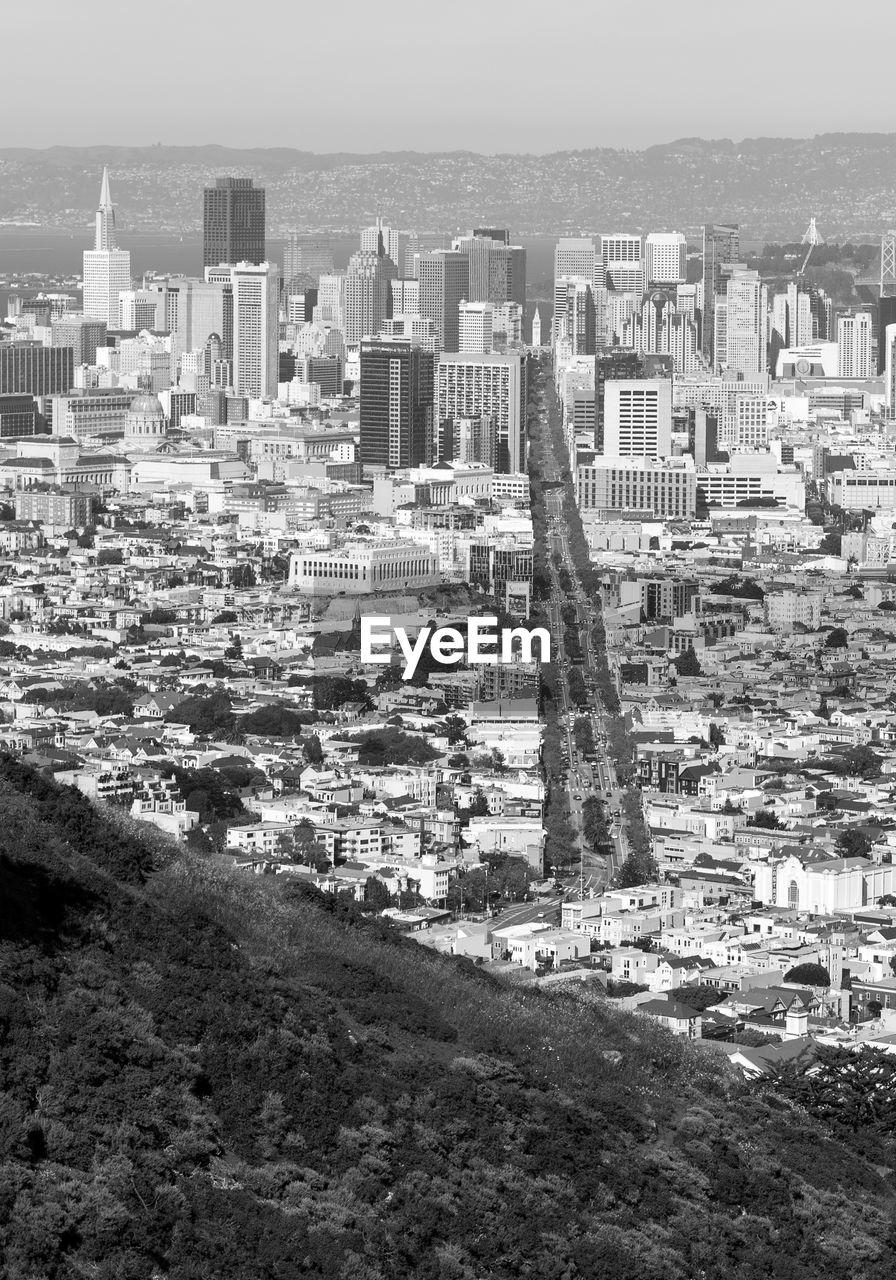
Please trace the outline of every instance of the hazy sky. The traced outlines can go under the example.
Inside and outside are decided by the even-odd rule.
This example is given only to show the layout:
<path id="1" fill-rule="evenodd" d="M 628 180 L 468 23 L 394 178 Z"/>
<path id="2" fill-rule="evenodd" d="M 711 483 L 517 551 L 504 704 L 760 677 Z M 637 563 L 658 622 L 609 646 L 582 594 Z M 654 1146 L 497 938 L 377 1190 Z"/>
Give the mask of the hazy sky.
<path id="1" fill-rule="evenodd" d="M 123 4 L 102 0 L 3 3 L 3 96 L 6 108 L 1 145 L 207 143 L 241 146 L 293 146 L 312 151 L 401 149 L 541 152 L 603 145 L 639 147 L 680 137 L 810 136 L 821 131 L 887 131 L 896 127 L 890 78 L 873 51 L 896 38 L 896 9 L 891 0 L 864 0 L 852 10 L 825 0 L 806 6 L 793 0 L 545 0 L 455 0 L 443 5 L 405 0 L 165 0 Z"/>

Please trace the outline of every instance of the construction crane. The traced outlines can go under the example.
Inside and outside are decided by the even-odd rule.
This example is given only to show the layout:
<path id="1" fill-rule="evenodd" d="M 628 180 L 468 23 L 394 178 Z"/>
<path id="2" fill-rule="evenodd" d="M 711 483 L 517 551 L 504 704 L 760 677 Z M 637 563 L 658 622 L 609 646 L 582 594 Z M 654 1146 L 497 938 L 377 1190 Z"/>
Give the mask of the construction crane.
<path id="1" fill-rule="evenodd" d="M 802 237 L 801 244 L 809 247 L 797 277 L 801 279 L 804 274 L 813 250 L 817 246 L 825 243 L 823 238 L 818 231 L 815 216 L 811 217 L 809 227 Z"/>

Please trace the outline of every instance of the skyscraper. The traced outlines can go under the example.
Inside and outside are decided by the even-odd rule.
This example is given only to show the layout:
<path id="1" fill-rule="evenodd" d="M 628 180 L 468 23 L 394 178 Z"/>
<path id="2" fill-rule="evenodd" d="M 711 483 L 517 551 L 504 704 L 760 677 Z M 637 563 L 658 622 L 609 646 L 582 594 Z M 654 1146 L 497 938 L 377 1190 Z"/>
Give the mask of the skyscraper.
<path id="1" fill-rule="evenodd" d="M 495 419 L 497 469 L 502 472 L 523 472 L 526 465 L 525 415 L 527 374 L 527 357 L 516 353 L 471 356 L 443 353 L 438 360 L 436 405 L 439 423 L 451 420 L 480 418 L 484 415 Z"/>
<path id="2" fill-rule="evenodd" d="M 233 314 L 232 275 L 230 266 L 207 268 L 207 279 L 174 276 L 154 282 L 152 288 L 160 297 L 158 308 L 163 322 L 158 326 L 176 335 L 180 352 L 192 351 L 204 346 L 211 335 L 217 335 L 223 343 L 224 358 L 232 358 Z"/>
<path id="3" fill-rule="evenodd" d="M 467 256 L 469 264 L 469 280 L 468 301 L 475 302 L 491 300 L 490 283 L 496 283 L 490 272 L 490 264 L 493 248 L 501 252 L 501 260 L 506 263 L 506 256 L 502 247 L 486 237 L 471 235 L 455 238 L 452 244 L 452 249 Z M 503 272 L 503 280 L 505 291 L 507 274 L 505 265 Z M 500 256 L 496 253 L 496 260 Z"/>
<path id="4" fill-rule="evenodd" d="M 265 189 L 254 187 L 252 178 L 217 177 L 215 187 L 203 189 L 203 266 L 216 266 L 222 263 L 235 264 L 239 263 L 260 264 L 265 260 Z"/>
<path id="5" fill-rule="evenodd" d="M 459 309 L 459 352 L 463 354 L 485 354 L 492 351 L 494 336 L 494 310 L 490 303 L 481 301 L 471 302 L 463 301 Z"/>
<path id="6" fill-rule="evenodd" d="M 73 387 L 73 349 L 70 345 L 46 347 L 35 340 L 10 343 L 0 343 L 0 394 L 28 394 L 34 396 L 43 396 L 66 392 Z"/>
<path id="7" fill-rule="evenodd" d="M 233 363 L 234 389 L 238 395 L 256 398 L 276 396 L 278 381 L 278 326 L 279 274 L 276 265 L 265 262 L 257 264 L 242 261 L 231 268 L 233 299 Z"/>
<path id="8" fill-rule="evenodd" d="M 737 224 L 706 224 L 703 233 L 703 287 L 702 346 L 704 356 L 710 364 L 714 358 L 714 313 L 716 296 L 725 293 L 721 269 L 723 264 L 737 262 L 739 254 L 739 228 Z"/>
<path id="9" fill-rule="evenodd" d="M 106 345 L 107 327 L 102 321 L 90 318 L 80 313 L 68 313 L 51 322 L 52 347 L 63 348 L 72 347 L 74 367 L 95 364 L 97 347 Z M 58 390 L 67 390 L 69 387 L 62 387 Z"/>
<path id="10" fill-rule="evenodd" d="M 617 381 L 639 379 L 644 377 L 644 361 L 637 351 L 624 348 L 616 348 L 604 354 L 597 355 L 595 361 L 595 447 L 598 452 L 604 452 L 605 391 L 606 385 L 610 380 Z"/>
<path id="11" fill-rule="evenodd" d="M 390 280 L 397 278 L 397 269 L 389 257 L 375 252 L 362 250 L 353 254 L 349 262 L 345 280 L 345 341 L 348 346 L 357 346 L 362 338 L 376 335 L 380 330 L 384 321 L 391 315 Z"/>
<path id="12" fill-rule="evenodd" d="M 756 270 L 735 270 L 726 282 L 727 317 L 726 336 L 726 368 L 748 377 L 766 371 L 765 319 L 766 315 L 765 289 Z M 808 298 L 806 297 L 805 316 L 809 317 Z"/>
<path id="13" fill-rule="evenodd" d="M 640 236 L 626 233 L 615 233 L 601 237 L 601 251 L 603 278 L 600 283 L 616 291 L 625 292 L 643 293 L 646 286 L 644 264 L 642 258 L 642 242 Z"/>
<path id="14" fill-rule="evenodd" d="M 99 205 L 95 222 L 95 241 L 93 250 L 86 250 L 83 255 L 83 314 L 91 319 L 103 321 L 109 330 L 118 330 L 120 326 L 119 307 L 119 296 L 122 291 L 130 290 L 132 284 L 129 251 L 118 249 L 115 231 L 115 214 L 111 199 L 108 169 L 104 167 Z"/>
<path id="15" fill-rule="evenodd" d="M 610 457 L 666 458 L 671 454 L 672 403 L 672 379 L 658 378 L 606 382 L 604 390 L 604 455 Z"/>
<path id="16" fill-rule="evenodd" d="M 839 315 L 837 325 L 838 377 L 866 379 L 873 376 L 872 349 L 872 317 L 870 312 L 862 311 Z"/>
<path id="17" fill-rule="evenodd" d="M 400 231 L 385 225 L 379 217 L 373 226 L 362 229 L 360 237 L 360 248 L 362 252 L 382 253 L 394 263 L 399 277 L 404 273 L 411 242 L 411 233 L 407 231 Z"/>
<path id="18" fill-rule="evenodd" d="M 334 261 L 329 239 L 325 236 L 292 232 L 284 247 L 282 281 L 287 292 L 293 292 L 292 281 L 308 276 L 317 282 L 322 274 L 326 274 L 334 271 Z"/>
<path id="19" fill-rule="evenodd" d="M 685 236 L 679 232 L 670 233 L 650 233 L 646 238 L 645 245 L 646 285 L 685 283 L 687 275 L 687 244 Z"/>
<path id="20" fill-rule="evenodd" d="M 593 288 L 599 283 L 604 283 L 601 279 L 600 260 L 593 240 L 589 238 L 577 238 L 567 237 L 559 239 L 555 247 L 554 264 L 554 305 L 551 328 L 551 346 L 555 345 L 561 336 L 566 336 L 567 314 L 566 307 L 561 304 L 558 310 L 558 299 L 565 303 L 567 296 L 566 280 L 581 280 L 590 282 Z"/>
<path id="21" fill-rule="evenodd" d="M 395 338 L 364 338 L 360 346 L 360 451 L 362 464 L 395 468 L 421 465 L 430 460 L 434 441 L 434 356 L 409 339 Z"/>
<path id="22" fill-rule="evenodd" d="M 431 253 L 421 254 L 418 263 L 419 295 L 419 307 L 421 316 L 433 320 L 441 349 L 447 352 L 457 352 L 459 347 L 459 304 L 467 297 L 469 289 L 469 259 L 464 253 L 454 251 L 440 250 Z"/>
<path id="23" fill-rule="evenodd" d="M 554 301 L 554 311 L 557 339 L 567 339 L 573 355 L 594 355 L 596 350 L 596 317 L 593 291 L 590 279 L 561 277 L 555 280 Z"/>
<path id="24" fill-rule="evenodd" d="M 885 408 L 887 420 L 892 421 L 896 418 L 896 323 L 888 325 L 879 341 L 884 353 Z"/>

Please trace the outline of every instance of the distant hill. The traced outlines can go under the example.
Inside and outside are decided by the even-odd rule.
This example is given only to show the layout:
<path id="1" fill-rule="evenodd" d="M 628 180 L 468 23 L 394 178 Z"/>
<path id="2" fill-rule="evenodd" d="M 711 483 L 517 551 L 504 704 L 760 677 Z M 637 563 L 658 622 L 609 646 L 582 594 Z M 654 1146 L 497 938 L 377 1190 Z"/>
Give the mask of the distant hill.
<path id="1" fill-rule="evenodd" d="M 0 1277 L 4 1280 L 212 1280 L 288 1280 L 300 1276 L 353 1280 L 694 1280 L 888 1280 L 893 1271 L 893 1147 L 867 1134 L 846 1143 L 770 1092 L 751 1091 L 712 1056 L 581 991 L 537 993 L 501 986 L 468 963 L 435 956 L 348 905 L 279 880 L 236 875 L 171 849 L 137 824 L 104 819 L 85 799 L 8 757 L 0 759 L 0 809 L 5 817 L 0 867 Z"/>
<path id="2" fill-rule="evenodd" d="M 675 228 L 694 232 L 703 221 L 733 218 L 754 238 L 799 239 L 813 214 L 826 238 L 875 237 L 894 221 L 896 205 L 896 134 L 824 134 L 811 139 L 682 140 L 637 151 L 600 148 L 543 155 L 403 152 L 316 154 L 288 148 L 235 149 L 212 145 L 202 146 L 8 148 L 0 150 L 0 219 L 48 219 L 59 225 L 82 225 L 95 206 L 102 164 L 113 169 L 113 192 L 126 228 L 193 232 L 201 223 L 201 186 L 223 171 L 253 176 L 268 189 L 270 233 L 294 226 L 307 229 L 354 229 L 379 212 L 396 224 L 424 231 L 461 229 L 479 222 L 506 224 L 521 234 L 627 229 Z"/>

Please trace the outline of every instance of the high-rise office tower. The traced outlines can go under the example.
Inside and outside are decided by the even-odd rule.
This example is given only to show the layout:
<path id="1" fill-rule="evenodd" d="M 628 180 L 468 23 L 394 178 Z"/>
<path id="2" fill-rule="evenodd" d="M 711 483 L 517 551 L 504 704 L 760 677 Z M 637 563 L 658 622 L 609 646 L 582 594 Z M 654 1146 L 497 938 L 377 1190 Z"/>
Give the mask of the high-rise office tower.
<path id="1" fill-rule="evenodd" d="M 34 396 L 43 396 L 67 392 L 72 388 L 74 371 L 73 348 L 69 345 L 46 347 L 35 340 L 10 343 L 0 343 L 0 394 L 26 394 Z"/>
<path id="2" fill-rule="evenodd" d="M 771 319 L 772 339 L 781 347 L 786 347 L 788 342 L 788 302 L 787 295 L 783 293 L 775 295 L 772 301 L 772 315 Z"/>
<path id="3" fill-rule="evenodd" d="M 119 307 L 119 296 L 122 291 L 131 289 L 130 252 L 118 248 L 116 236 L 115 214 L 111 199 L 108 169 L 104 167 L 99 205 L 95 222 L 95 241 L 93 250 L 86 250 L 83 255 L 83 314 L 89 318 L 103 321 L 109 330 L 118 330 L 120 324 Z"/>
<path id="4" fill-rule="evenodd" d="M 392 301 L 391 314 L 404 316 L 419 315 L 419 279 L 413 278 L 395 278 L 390 281 L 390 289 Z"/>
<path id="5" fill-rule="evenodd" d="M 345 280 L 345 340 L 348 346 L 357 346 L 362 338 L 376 335 L 380 330 L 384 321 L 391 315 L 390 280 L 397 278 L 397 269 L 391 259 L 383 254 L 363 250 L 353 254 L 349 262 Z"/>
<path id="6" fill-rule="evenodd" d="M 887 296 L 881 295 L 878 306 L 878 375 L 884 374 L 886 367 L 887 349 L 884 337 L 889 327 L 896 324 L 896 294 Z"/>
<path id="7" fill-rule="evenodd" d="M 254 187 L 252 178 L 218 177 L 214 187 L 203 189 L 203 263 L 205 267 L 223 264 L 261 264 L 265 259 L 265 189 Z"/>
<path id="8" fill-rule="evenodd" d="M 471 234 L 477 237 L 487 238 L 500 244 L 509 245 L 510 241 L 510 234 L 508 230 L 504 228 L 481 227 L 479 228 L 474 228 Z"/>
<path id="9" fill-rule="evenodd" d="M 121 291 L 119 298 L 119 328 L 123 331 L 132 331 L 164 329 L 164 315 L 159 315 L 160 300 L 158 291 L 144 288 Z"/>
<path id="10" fill-rule="evenodd" d="M 554 307 L 551 329 L 551 341 L 552 347 L 565 334 L 566 310 L 562 305 L 558 311 L 557 299 L 567 299 L 567 289 L 561 281 L 580 279 L 591 282 L 592 288 L 601 282 L 600 260 L 593 239 L 566 237 L 557 241 L 554 257 Z"/>
<path id="11" fill-rule="evenodd" d="M 462 302 L 459 308 L 459 354 L 487 354 L 493 350 L 494 334 L 494 309 L 490 303 L 481 301 Z"/>
<path id="12" fill-rule="evenodd" d="M 491 269 L 491 260 L 494 249 L 495 262 L 504 262 L 503 285 L 506 294 L 506 255 L 503 248 L 487 237 L 471 235 L 455 238 L 452 244 L 452 250 L 466 255 L 469 263 L 469 292 L 468 301 L 474 302 L 494 300 L 490 291 L 490 285 L 495 285 L 495 279 Z"/>
<path id="13" fill-rule="evenodd" d="M 837 323 L 838 377 L 865 379 L 873 377 L 872 346 L 872 315 L 865 310 L 839 315 Z"/>
<path id="14" fill-rule="evenodd" d="M 601 255 L 603 278 L 601 283 L 618 292 L 643 293 L 646 286 L 644 264 L 642 258 L 642 241 L 640 236 L 624 233 L 615 233 L 601 237 Z"/>
<path id="15" fill-rule="evenodd" d="M 479 418 L 486 416 L 495 419 L 497 469 L 502 472 L 524 472 L 526 463 L 525 412 L 527 392 L 527 356 L 515 353 L 472 356 L 444 353 L 438 359 L 436 404 L 438 421 Z"/>
<path id="16" fill-rule="evenodd" d="M 292 232 L 283 249 L 282 277 L 284 288 L 289 292 L 294 291 L 291 282 L 309 275 L 316 284 L 321 275 L 332 272 L 334 268 L 334 261 L 329 239 L 324 236 Z"/>
<path id="17" fill-rule="evenodd" d="M 747 377 L 765 372 L 766 362 L 765 324 L 767 307 L 766 290 L 755 270 L 734 270 L 726 282 L 726 351 L 725 368 L 741 373 Z M 808 317 L 808 305 L 805 310 Z"/>
<path id="18" fill-rule="evenodd" d="M 382 219 L 378 218 L 373 226 L 363 229 L 360 236 L 360 248 L 362 252 L 382 253 L 394 263 L 399 276 L 403 275 L 411 242 L 411 232 L 401 231 L 384 225 Z"/>
<path id="19" fill-rule="evenodd" d="M 603 445 L 604 441 L 605 388 L 610 380 L 616 381 L 640 379 L 644 377 L 644 363 L 641 355 L 635 350 L 618 347 L 603 354 L 597 354 L 595 361 L 595 448 L 601 453 L 605 452 Z"/>
<path id="20" fill-rule="evenodd" d="M 442 250 L 420 255 L 418 262 L 419 300 L 420 315 L 433 321 L 441 350 L 457 353 L 459 344 L 459 308 L 461 301 L 466 299 L 469 291 L 469 260 L 466 254 L 455 251 Z"/>
<path id="21" fill-rule="evenodd" d="M 594 355 L 596 350 L 596 316 L 593 291 L 590 281 L 580 278 L 561 278 L 555 281 L 554 304 L 558 339 L 565 338 L 570 344 L 572 355 Z"/>
<path id="22" fill-rule="evenodd" d="M 723 264 L 737 262 L 739 254 L 739 229 L 737 224 L 706 224 L 703 233 L 703 289 L 702 344 L 704 358 L 712 365 L 714 358 L 713 344 L 714 338 L 714 312 L 716 296 L 725 293 L 721 268 Z"/>
<path id="23" fill-rule="evenodd" d="M 68 313 L 53 321 L 51 328 L 52 347 L 72 347 L 74 367 L 95 364 L 97 348 L 106 345 L 107 328 L 104 322 L 78 313 Z M 59 388 L 65 391 L 69 388 Z"/>
<path id="24" fill-rule="evenodd" d="M 362 464 L 395 468 L 421 465 L 431 460 L 434 438 L 434 356 L 408 338 L 363 338 L 360 347 L 360 451 Z"/>
<path id="25" fill-rule="evenodd" d="M 896 322 L 887 326 L 880 341 L 884 356 L 885 413 L 887 418 L 890 422 L 896 420 Z"/>
<path id="26" fill-rule="evenodd" d="M 318 299 L 313 311 L 313 321 L 317 323 L 330 324 L 344 331 L 345 315 L 346 274 L 342 272 L 332 272 L 320 275 L 318 286 Z"/>
<path id="27" fill-rule="evenodd" d="M 604 455 L 611 457 L 667 458 L 671 453 L 672 407 L 672 380 L 664 378 L 620 381 L 607 381 L 604 388 Z"/>
<path id="28" fill-rule="evenodd" d="M 651 233 L 645 239 L 646 286 L 685 283 L 687 278 L 687 244 L 685 236 L 679 232 Z"/>
<path id="29" fill-rule="evenodd" d="M 233 366 L 234 388 L 237 395 L 255 398 L 276 396 L 278 381 L 278 327 L 279 273 L 276 265 L 265 262 L 258 264 L 243 262 L 231 266 L 233 298 Z"/>
<path id="30" fill-rule="evenodd" d="M 229 265 L 206 268 L 206 279 L 178 276 L 172 276 L 154 282 L 150 291 L 158 297 L 157 312 L 160 323 L 156 326 L 177 336 L 178 350 L 185 352 L 203 347 L 211 335 L 217 335 L 223 343 L 225 358 L 230 359 L 232 355 L 233 311 L 232 272 Z"/>

